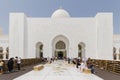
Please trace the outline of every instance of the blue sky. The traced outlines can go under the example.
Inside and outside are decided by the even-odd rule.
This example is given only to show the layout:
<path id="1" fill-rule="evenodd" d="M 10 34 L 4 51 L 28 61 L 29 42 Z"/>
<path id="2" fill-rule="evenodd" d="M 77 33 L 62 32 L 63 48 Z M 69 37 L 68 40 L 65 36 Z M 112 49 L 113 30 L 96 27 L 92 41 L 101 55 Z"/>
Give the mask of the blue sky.
<path id="1" fill-rule="evenodd" d="M 72 17 L 91 17 L 95 16 L 97 12 L 113 12 L 113 14 L 114 20 L 113 18 L 114 26 L 114 34 L 120 34 L 120 0 L 0 0 L 0 27 L 2 27 L 4 31 L 4 34 L 8 34 L 9 32 L 9 13 L 12 12 L 24 12 L 27 16 L 36 17 L 50 17 L 54 11 L 60 7 L 61 6 L 69 12 Z"/>

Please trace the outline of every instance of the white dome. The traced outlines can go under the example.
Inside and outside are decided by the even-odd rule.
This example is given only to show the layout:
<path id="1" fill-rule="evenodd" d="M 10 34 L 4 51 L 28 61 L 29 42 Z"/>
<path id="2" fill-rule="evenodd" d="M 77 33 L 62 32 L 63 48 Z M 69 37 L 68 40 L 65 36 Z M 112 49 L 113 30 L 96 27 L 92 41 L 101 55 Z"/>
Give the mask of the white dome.
<path id="1" fill-rule="evenodd" d="M 51 17 L 54 18 L 69 18 L 70 16 L 68 12 L 66 10 L 62 9 L 59 9 L 57 10 L 53 13 Z"/>

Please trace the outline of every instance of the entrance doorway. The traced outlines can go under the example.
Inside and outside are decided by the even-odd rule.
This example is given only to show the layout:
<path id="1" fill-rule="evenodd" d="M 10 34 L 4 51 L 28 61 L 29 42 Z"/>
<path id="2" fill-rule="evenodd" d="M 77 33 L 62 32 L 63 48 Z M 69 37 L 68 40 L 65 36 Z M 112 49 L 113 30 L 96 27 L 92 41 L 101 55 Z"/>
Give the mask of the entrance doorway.
<path id="1" fill-rule="evenodd" d="M 64 42 L 60 40 L 60 41 L 57 42 L 55 46 L 56 50 L 55 48 L 55 56 L 59 59 L 64 59 L 62 58 L 66 57 L 66 46 Z"/>
<path id="2" fill-rule="evenodd" d="M 42 58 L 43 56 L 43 44 L 40 42 L 39 41 L 36 45 L 36 58 Z"/>
<path id="3" fill-rule="evenodd" d="M 78 57 L 80 57 L 82 59 L 86 58 L 85 57 L 85 44 L 82 42 L 81 41 L 78 45 Z"/>
<path id="4" fill-rule="evenodd" d="M 63 53 L 64 52 L 60 51 L 58 53 L 58 59 L 63 59 Z"/>

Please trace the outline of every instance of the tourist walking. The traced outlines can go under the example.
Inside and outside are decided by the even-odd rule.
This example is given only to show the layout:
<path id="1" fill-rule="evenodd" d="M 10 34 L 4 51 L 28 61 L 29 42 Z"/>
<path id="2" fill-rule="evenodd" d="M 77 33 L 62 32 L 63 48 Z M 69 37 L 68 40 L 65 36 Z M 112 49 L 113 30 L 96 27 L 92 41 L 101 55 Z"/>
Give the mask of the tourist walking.
<path id="1" fill-rule="evenodd" d="M 8 61 L 7 65 L 9 73 L 10 72 L 12 72 L 14 64 L 14 63 L 13 59 L 15 58 L 10 58 Z"/>
<path id="2" fill-rule="evenodd" d="M 70 64 L 70 58 L 68 58 L 68 64 Z"/>
<path id="3" fill-rule="evenodd" d="M 20 58 L 16 57 L 17 67 L 19 71 L 21 69 L 20 65 L 21 67 L 21 58 L 19 57 Z"/>
<path id="4" fill-rule="evenodd" d="M 4 63 L 3 60 L 0 59 L 0 74 L 3 74 L 3 67 Z"/>
<path id="5" fill-rule="evenodd" d="M 91 61 L 88 67 L 90 70 L 91 68 L 91 73 L 94 74 L 95 73 L 94 70 L 94 66 L 92 62 Z"/>
<path id="6" fill-rule="evenodd" d="M 80 71 L 83 72 L 85 71 L 83 70 L 87 68 L 84 61 L 81 61 L 80 65 L 81 63 L 80 67 Z"/>
<path id="7" fill-rule="evenodd" d="M 77 58 L 76 61 L 76 68 L 78 68 L 79 64 L 79 58 Z"/>
<path id="8" fill-rule="evenodd" d="M 93 62 L 92 61 L 88 61 L 88 65 L 87 63 L 88 68 L 92 71 L 90 72 L 94 74 L 95 73 L 94 68 Z"/>

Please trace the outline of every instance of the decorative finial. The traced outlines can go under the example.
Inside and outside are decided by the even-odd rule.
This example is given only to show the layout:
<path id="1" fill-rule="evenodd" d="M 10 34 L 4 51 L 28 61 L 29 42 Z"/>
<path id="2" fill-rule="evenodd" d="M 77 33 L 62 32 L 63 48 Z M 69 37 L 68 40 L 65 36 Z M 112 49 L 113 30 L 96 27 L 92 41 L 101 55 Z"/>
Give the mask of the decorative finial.
<path id="1" fill-rule="evenodd" d="M 62 6 L 60 6 L 60 9 L 62 9 Z"/>

